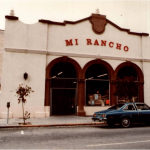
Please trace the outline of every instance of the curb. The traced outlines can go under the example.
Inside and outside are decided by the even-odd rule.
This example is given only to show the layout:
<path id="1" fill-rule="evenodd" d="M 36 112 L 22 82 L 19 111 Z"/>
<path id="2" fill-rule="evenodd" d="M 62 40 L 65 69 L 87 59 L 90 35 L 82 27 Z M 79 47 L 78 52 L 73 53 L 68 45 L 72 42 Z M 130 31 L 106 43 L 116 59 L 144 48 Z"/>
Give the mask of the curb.
<path id="1" fill-rule="evenodd" d="M 16 128 L 29 127 L 49 127 L 62 126 L 78 126 L 91 125 L 101 125 L 106 123 L 102 123 L 98 122 L 99 123 L 81 123 L 71 124 L 73 123 L 69 124 L 56 124 L 42 125 L 25 125 L 11 126 L 12 125 L 8 126 L 9 125 L 5 126 L 0 126 L 0 128 Z"/>

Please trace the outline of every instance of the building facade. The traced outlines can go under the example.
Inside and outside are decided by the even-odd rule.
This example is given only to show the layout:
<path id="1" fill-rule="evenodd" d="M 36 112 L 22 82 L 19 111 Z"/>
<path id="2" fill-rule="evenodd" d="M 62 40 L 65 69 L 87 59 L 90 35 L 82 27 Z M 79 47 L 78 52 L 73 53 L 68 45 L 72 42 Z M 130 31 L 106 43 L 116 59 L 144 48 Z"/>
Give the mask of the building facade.
<path id="1" fill-rule="evenodd" d="M 7 101 L 10 101 L 10 117 L 18 117 L 22 116 L 22 108 L 15 95 L 15 90 L 21 83 L 31 86 L 34 91 L 28 99 L 24 109 L 31 113 L 31 117 L 48 117 L 54 115 L 67 115 L 90 116 L 96 111 L 105 109 L 112 105 L 123 102 L 136 101 L 144 102 L 150 105 L 149 95 L 150 87 L 150 49 L 149 45 L 150 41 L 149 34 L 145 33 L 133 33 L 128 29 L 124 29 L 118 26 L 106 18 L 106 16 L 98 14 L 92 14 L 91 16 L 74 22 L 68 21 L 64 21 L 63 23 L 50 21 L 51 20 L 40 20 L 36 23 L 31 25 L 22 23 L 17 16 L 5 16 L 6 20 L 3 57 L 2 72 L 2 91 L 0 103 L 0 117 L 5 119 L 7 110 L 6 105 Z M 128 91 L 131 91 L 137 88 L 137 91 L 133 91 L 132 97 L 118 95 L 116 92 L 117 87 L 122 80 L 132 80 L 136 87 Z M 26 81 L 23 76 L 25 72 L 29 75 Z"/>
<path id="2" fill-rule="evenodd" d="M 0 100 L 1 98 L 1 83 L 2 69 L 2 61 L 4 48 L 4 30 L 0 30 Z"/>

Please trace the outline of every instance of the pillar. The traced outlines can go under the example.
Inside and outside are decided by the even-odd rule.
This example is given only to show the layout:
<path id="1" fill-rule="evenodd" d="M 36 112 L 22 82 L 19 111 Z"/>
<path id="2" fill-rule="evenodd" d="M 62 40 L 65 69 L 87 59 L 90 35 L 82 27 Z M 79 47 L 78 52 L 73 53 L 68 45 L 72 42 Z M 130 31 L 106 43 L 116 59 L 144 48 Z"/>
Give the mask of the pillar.
<path id="1" fill-rule="evenodd" d="M 78 79 L 78 110 L 77 115 L 80 116 L 85 116 L 86 114 L 84 110 L 85 100 L 85 79 Z"/>

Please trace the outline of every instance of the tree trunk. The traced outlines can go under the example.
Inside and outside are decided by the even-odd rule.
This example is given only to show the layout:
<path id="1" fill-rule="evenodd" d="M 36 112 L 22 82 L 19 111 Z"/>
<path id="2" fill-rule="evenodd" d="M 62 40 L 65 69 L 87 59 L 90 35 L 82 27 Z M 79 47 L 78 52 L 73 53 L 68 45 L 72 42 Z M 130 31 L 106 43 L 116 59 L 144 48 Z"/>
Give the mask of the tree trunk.
<path id="1" fill-rule="evenodd" d="M 24 125 L 25 125 L 25 121 L 24 112 L 24 107 L 23 102 L 22 100 L 22 104 L 23 116 Z"/>

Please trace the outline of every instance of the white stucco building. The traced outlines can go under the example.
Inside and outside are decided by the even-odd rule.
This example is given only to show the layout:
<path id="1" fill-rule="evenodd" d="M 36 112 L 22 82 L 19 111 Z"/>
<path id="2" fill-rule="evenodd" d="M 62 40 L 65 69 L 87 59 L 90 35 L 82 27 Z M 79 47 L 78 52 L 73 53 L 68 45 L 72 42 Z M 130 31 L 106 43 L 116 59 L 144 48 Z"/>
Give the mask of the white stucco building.
<path id="1" fill-rule="evenodd" d="M 0 30 L 0 100 L 1 98 L 1 83 L 2 69 L 2 61 L 4 48 L 4 30 Z"/>
<path id="2" fill-rule="evenodd" d="M 92 14 L 91 16 L 74 22 L 68 21 L 64 21 L 63 23 L 50 21 L 51 20 L 40 20 L 36 23 L 31 25 L 26 24 L 20 21 L 18 17 L 12 16 L 6 16 L 6 22 L 5 29 L 2 71 L 2 90 L 0 104 L 0 118 L 5 118 L 7 110 L 6 105 L 7 101 L 10 101 L 10 117 L 16 118 L 22 116 L 22 106 L 19 104 L 15 95 L 15 90 L 19 85 L 23 83 L 31 86 L 34 91 L 27 99 L 27 103 L 25 105 L 25 109 L 31 113 L 31 117 L 47 117 L 51 115 L 67 115 L 90 116 L 96 111 L 105 109 L 114 104 L 120 102 L 114 93 L 116 88 L 117 79 L 122 77 L 122 73 L 128 77 L 133 76 L 138 84 L 138 92 L 136 96 L 136 101 L 144 102 L 150 105 L 150 91 L 150 41 L 149 34 L 145 33 L 133 33 L 128 29 L 124 29 L 118 26 L 106 18 L 106 16 L 98 14 Z M 25 72 L 28 74 L 28 79 L 24 80 L 23 76 Z M 124 98 L 123 102 L 127 102 Z"/>

